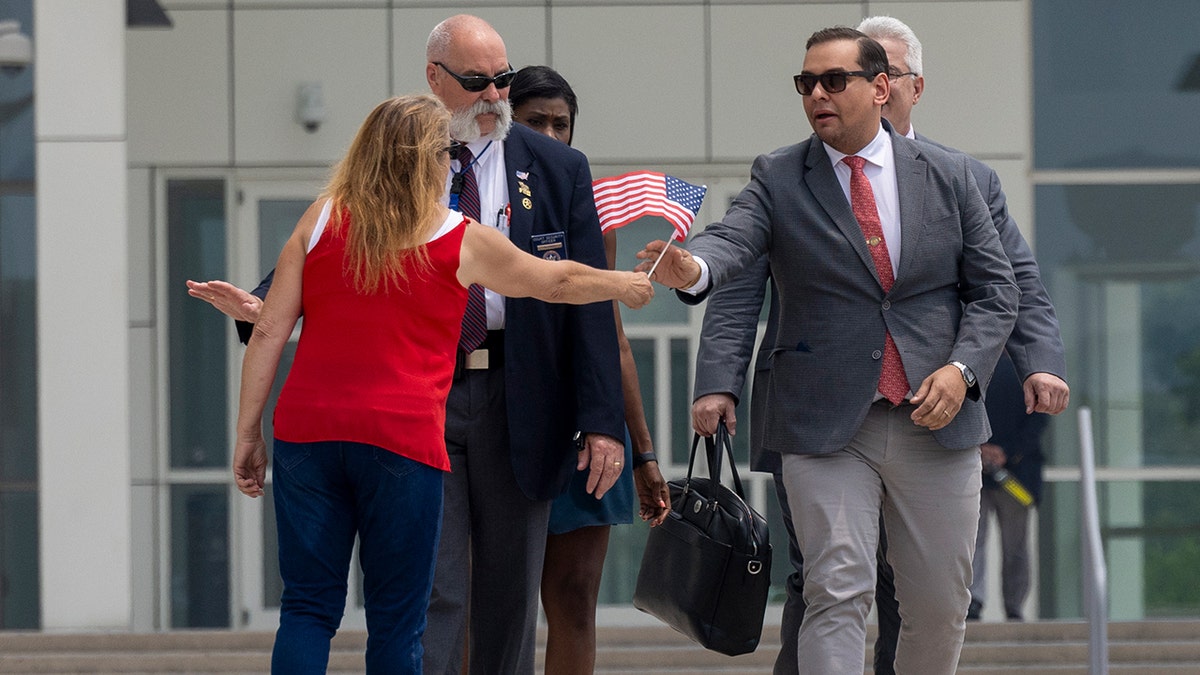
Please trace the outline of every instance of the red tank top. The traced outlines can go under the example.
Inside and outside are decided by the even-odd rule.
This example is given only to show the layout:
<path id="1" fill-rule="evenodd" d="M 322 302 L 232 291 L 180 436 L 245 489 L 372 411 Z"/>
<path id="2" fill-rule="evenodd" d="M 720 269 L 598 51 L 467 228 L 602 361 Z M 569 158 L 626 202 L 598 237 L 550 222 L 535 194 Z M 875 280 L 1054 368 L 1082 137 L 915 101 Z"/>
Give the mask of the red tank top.
<path id="1" fill-rule="evenodd" d="M 342 228 L 327 227 L 306 257 L 303 272 L 302 304 L 303 324 L 293 364 L 281 392 L 274 414 L 274 436 L 289 442 L 349 441 L 374 445 L 445 471 L 451 469 L 444 442 L 445 406 L 453 376 L 455 354 L 468 292 L 456 278 L 466 219 L 426 245 L 429 264 L 424 271 L 409 263 L 406 279 L 370 295 L 358 293 L 344 270 L 345 233 L 349 224 L 348 214 Z"/>

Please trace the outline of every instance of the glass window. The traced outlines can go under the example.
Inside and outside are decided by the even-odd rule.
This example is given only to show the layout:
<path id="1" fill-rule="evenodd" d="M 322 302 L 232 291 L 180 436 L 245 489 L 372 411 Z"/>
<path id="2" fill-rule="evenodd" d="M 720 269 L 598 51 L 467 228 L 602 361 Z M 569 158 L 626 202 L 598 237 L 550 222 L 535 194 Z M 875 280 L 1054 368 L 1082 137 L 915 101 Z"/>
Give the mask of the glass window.
<path id="1" fill-rule="evenodd" d="M 208 485 L 175 484 L 170 489 L 171 559 L 171 628 L 225 628 L 230 626 L 230 579 L 228 487 L 224 484 Z"/>
<path id="2" fill-rule="evenodd" d="M 670 339 L 670 375 L 671 379 L 670 398 L 671 424 L 671 443 L 674 453 L 671 461 L 686 467 L 690 454 L 690 447 L 693 435 L 691 424 L 692 383 L 690 365 L 695 360 L 689 348 L 689 340 L 681 338 Z"/>
<path id="3" fill-rule="evenodd" d="M 651 433 L 651 437 L 657 441 L 656 431 L 657 427 L 657 410 L 654 403 L 656 396 L 655 340 L 646 338 L 634 338 L 627 335 L 635 363 L 647 426 Z M 661 451 L 655 443 L 656 453 Z"/>
<path id="4" fill-rule="evenodd" d="M 259 247 L 260 269 L 263 277 L 274 268 L 285 243 L 292 233 L 301 217 L 312 202 L 308 200 L 261 199 L 259 203 Z"/>
<path id="5" fill-rule="evenodd" d="M 1043 185 L 1037 187 L 1038 254 L 1043 276 L 1058 309 L 1067 351 L 1074 400 L 1085 401 L 1095 410 L 1098 463 L 1113 466 L 1200 465 L 1200 348 L 1200 185 Z M 1075 465 L 1077 442 L 1072 437 L 1049 455 L 1053 463 Z"/>
<path id="6" fill-rule="evenodd" d="M 1036 0 L 1033 4 L 1035 135 L 1035 163 L 1038 168 L 1123 168 L 1195 166 L 1200 163 L 1200 125 L 1195 124 L 1200 96 L 1200 45 L 1195 38 L 1200 19 L 1200 4 L 1192 0 L 1159 0 L 1155 2 L 1131 2 L 1127 0 Z"/>
<path id="7" fill-rule="evenodd" d="M 1080 584 L 1082 565 L 1080 534 L 1080 499 L 1079 482 L 1045 482 L 1042 499 L 1034 514 L 1032 527 L 1038 528 L 1037 565 L 1039 582 L 1037 588 L 1040 618 L 1079 619 L 1083 617 L 1083 603 Z M 1117 574 L 1110 568 L 1108 578 L 1111 587 Z"/>
<path id="8" fill-rule="evenodd" d="M 167 297 L 170 349 L 169 366 L 170 444 L 170 464 L 172 468 L 225 467 L 228 463 L 227 334 L 229 320 L 206 303 L 191 298 L 185 291 L 185 280 L 227 279 L 226 245 L 225 184 L 223 180 L 172 180 L 167 182 L 167 246 L 168 250 Z"/>
<path id="9" fill-rule="evenodd" d="M 40 627 L 38 523 L 38 511 L 36 483 L 21 485 L 6 484 L 0 487 L 0 629 L 36 629 Z"/>
<path id="10" fill-rule="evenodd" d="M 33 66 L 17 71 L 6 69 L 0 76 L 0 265 L 0 629 L 39 629 L 38 507 L 37 350 L 36 224 Z M 23 34 L 33 35 L 32 0 L 0 0 L 0 19 L 19 20 Z"/>
<path id="11" fill-rule="evenodd" d="M 1176 482 L 1113 481 L 1100 484 L 1098 492 L 1102 534 L 1105 544 L 1110 614 L 1115 621 L 1196 616 L 1200 611 L 1200 587 L 1195 582 L 1195 571 L 1200 565 L 1200 482 Z M 1078 580 L 1080 567 L 1079 491 L 1076 483 L 1050 483 L 1040 512 L 1040 561 L 1043 573 L 1050 572 L 1054 578 Z M 1083 614 L 1079 583 L 1048 583 L 1042 580 L 1040 602 L 1044 618 L 1080 618 Z"/>

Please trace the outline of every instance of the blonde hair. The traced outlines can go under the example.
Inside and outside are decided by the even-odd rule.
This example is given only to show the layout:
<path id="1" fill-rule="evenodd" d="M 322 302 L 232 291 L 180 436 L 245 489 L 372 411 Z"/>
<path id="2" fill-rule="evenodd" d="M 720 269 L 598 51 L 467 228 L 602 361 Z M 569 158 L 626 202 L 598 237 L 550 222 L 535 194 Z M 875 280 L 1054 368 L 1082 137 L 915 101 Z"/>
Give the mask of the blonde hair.
<path id="1" fill-rule="evenodd" d="M 424 245 L 440 211 L 437 207 L 444 192 L 448 167 L 442 156 L 449 140 L 449 112 L 441 101 L 431 94 L 391 97 L 378 105 L 365 119 L 345 156 L 335 167 L 323 195 L 333 200 L 335 217 L 331 218 L 329 228 L 340 229 L 346 225 L 339 214 L 348 212 L 350 224 L 346 233 L 345 263 L 356 290 L 362 293 L 370 293 L 406 278 L 405 265 L 414 256 L 420 269 L 427 264 Z"/>

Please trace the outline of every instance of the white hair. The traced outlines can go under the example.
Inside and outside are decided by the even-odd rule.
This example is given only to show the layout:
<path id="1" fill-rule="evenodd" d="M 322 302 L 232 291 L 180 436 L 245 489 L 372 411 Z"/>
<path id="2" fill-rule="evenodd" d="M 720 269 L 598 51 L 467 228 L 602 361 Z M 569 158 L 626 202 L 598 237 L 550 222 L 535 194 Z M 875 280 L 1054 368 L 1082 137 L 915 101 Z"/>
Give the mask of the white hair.
<path id="1" fill-rule="evenodd" d="M 492 140 L 501 141 L 505 139 L 512 124 L 512 108 L 510 102 L 506 99 L 501 99 L 495 102 L 478 100 L 470 107 L 465 109 L 452 111 L 449 129 L 451 138 L 466 143 L 485 137 L 475 116 L 491 112 L 498 116 L 493 131 L 485 136 Z"/>
<path id="2" fill-rule="evenodd" d="M 865 18 L 856 29 L 874 39 L 892 39 L 900 42 L 906 46 L 905 68 L 909 71 L 918 75 L 923 75 L 922 53 L 922 45 L 910 27 L 898 19 L 888 16 L 881 15 Z"/>

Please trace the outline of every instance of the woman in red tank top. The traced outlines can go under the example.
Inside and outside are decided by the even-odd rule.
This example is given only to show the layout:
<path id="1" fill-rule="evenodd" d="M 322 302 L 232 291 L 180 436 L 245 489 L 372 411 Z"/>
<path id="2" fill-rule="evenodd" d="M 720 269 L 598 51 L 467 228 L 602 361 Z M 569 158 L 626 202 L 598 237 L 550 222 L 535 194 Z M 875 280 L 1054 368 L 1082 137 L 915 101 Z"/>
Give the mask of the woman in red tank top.
<path id="1" fill-rule="evenodd" d="M 348 571 L 356 535 L 359 540 L 368 628 L 367 673 L 420 673 L 422 638 L 441 519 L 442 471 L 449 468 L 443 437 L 445 408 L 468 286 L 475 282 L 509 296 L 579 304 L 616 299 L 636 308 L 647 303 L 654 293 L 645 274 L 599 270 L 569 261 L 549 262 L 521 252 L 500 233 L 449 211 L 441 201 L 449 165 L 449 113 L 437 98 L 425 95 L 389 98 L 368 115 L 324 193 L 304 214 L 279 257 L 273 285 L 245 353 L 233 468 L 236 487 L 250 497 L 263 496 L 268 453 L 261 431 L 263 411 L 283 348 L 302 313 L 305 319 L 294 362 L 276 408 L 273 450 L 273 488 L 283 593 L 272 666 L 273 673 L 324 673 L 331 643 L 344 609 Z"/>

